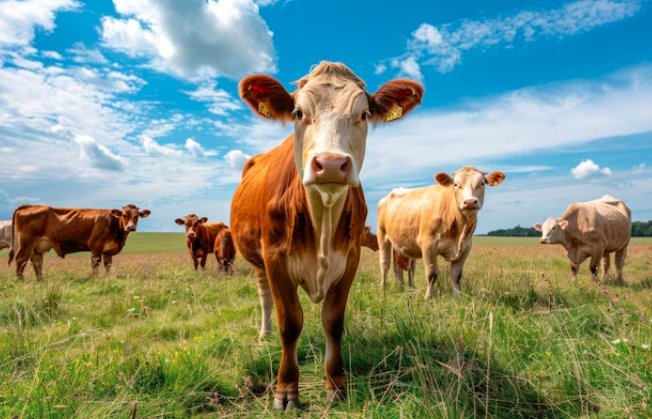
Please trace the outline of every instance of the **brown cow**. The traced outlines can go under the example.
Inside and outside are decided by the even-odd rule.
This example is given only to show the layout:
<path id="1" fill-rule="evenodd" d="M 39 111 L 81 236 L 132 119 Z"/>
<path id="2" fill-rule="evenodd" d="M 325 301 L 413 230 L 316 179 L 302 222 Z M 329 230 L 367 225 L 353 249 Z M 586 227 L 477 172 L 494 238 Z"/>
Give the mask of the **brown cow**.
<path id="1" fill-rule="evenodd" d="M 363 235 L 361 245 L 370 249 L 375 252 L 379 249 L 378 245 L 377 236 L 371 232 L 371 227 L 367 226 L 365 226 L 365 228 L 363 232 Z"/>
<path id="2" fill-rule="evenodd" d="M 617 280 L 623 283 L 623 271 L 628 245 L 631 235 L 631 211 L 623 201 L 605 194 L 601 199 L 571 204 L 560 218 L 549 217 L 543 224 L 538 223 L 533 226 L 536 230 L 542 232 L 540 243 L 545 244 L 561 244 L 567 251 L 567 255 L 571 263 L 571 274 L 576 278 L 579 267 L 585 259 L 590 258 L 590 270 L 593 276 L 597 281 L 598 273 L 598 265 L 601 261 L 603 272 L 603 280 L 608 278 L 610 266 L 610 253 L 615 253 L 615 263 L 617 271 Z"/>
<path id="3" fill-rule="evenodd" d="M 323 303 L 321 316 L 327 343 L 325 359 L 326 385 L 329 397 L 345 397 L 346 384 L 341 355 L 341 338 L 346 304 L 350 287 L 359 263 L 362 237 L 367 210 L 359 178 L 359 171 L 363 162 L 368 123 L 399 119 L 420 103 L 423 90 L 419 84 L 408 80 L 396 80 L 388 82 L 372 95 L 364 90 L 364 82 L 342 63 L 322 62 L 297 83 L 298 89 L 290 95 L 276 79 L 263 75 L 250 76 L 241 81 L 238 91 L 245 102 L 260 116 L 279 121 L 294 121 L 296 131 L 279 146 L 266 153 L 255 156 L 245 164 L 241 183 L 234 193 L 231 211 L 231 225 L 238 252 L 255 267 L 262 310 L 261 336 L 269 335 L 271 328 L 271 311 L 274 304 L 283 347 L 275 394 L 274 409 L 289 409 L 297 405 L 299 373 L 297 357 L 297 341 L 303 327 L 303 314 L 297 292 L 300 285 L 314 303 Z"/>
<path id="4" fill-rule="evenodd" d="M 207 223 L 207 217 L 200 218 L 194 214 L 190 214 L 185 217 L 175 219 L 175 223 L 179 225 L 185 226 L 186 236 L 186 243 L 196 271 L 199 266 L 204 270 L 208 255 L 214 253 L 214 248 L 215 240 L 219 232 L 227 226 L 223 222 Z M 220 262 L 218 257 L 218 266 Z"/>
<path id="5" fill-rule="evenodd" d="M 12 222 L 13 246 L 10 256 L 10 264 L 15 254 L 17 278 L 22 279 L 26 263 L 31 257 L 38 280 L 42 279 L 42 268 L 43 254 L 53 248 L 57 255 L 62 258 L 67 254 L 82 251 L 90 251 L 93 274 L 97 274 L 99 265 L 104 257 L 105 272 L 109 273 L 112 265 L 112 257 L 120 252 L 125 244 L 129 233 L 136 230 L 139 217 L 144 219 L 151 214 L 149 210 L 139 210 L 135 205 L 129 204 L 120 209 L 93 209 L 57 208 L 41 205 L 27 205 L 19 207 L 14 211 Z"/>
<path id="6" fill-rule="evenodd" d="M 214 246 L 214 252 L 217 259 L 220 271 L 231 275 L 234 271 L 234 262 L 236 254 L 236 250 L 231 231 L 229 228 L 224 228 L 220 230 L 215 239 Z"/>
<path id="7" fill-rule="evenodd" d="M 437 278 L 437 258 L 439 254 L 451 263 L 451 273 L 454 295 L 459 295 L 463 265 L 471 249 L 473 233 L 477 223 L 477 214 L 484 202 L 485 185 L 496 186 L 504 180 L 505 176 L 502 172 L 494 172 L 485 177 L 485 173 L 468 166 L 455 172 L 452 179 L 447 173 L 439 173 L 434 177 L 438 184 L 418 189 L 395 189 L 378 203 L 378 227 L 377 231 L 380 250 L 381 280 L 381 287 L 385 287 L 393 248 L 403 256 L 413 259 L 423 258 L 428 282 L 425 298 L 429 299 L 432 295 L 432 288 Z"/>

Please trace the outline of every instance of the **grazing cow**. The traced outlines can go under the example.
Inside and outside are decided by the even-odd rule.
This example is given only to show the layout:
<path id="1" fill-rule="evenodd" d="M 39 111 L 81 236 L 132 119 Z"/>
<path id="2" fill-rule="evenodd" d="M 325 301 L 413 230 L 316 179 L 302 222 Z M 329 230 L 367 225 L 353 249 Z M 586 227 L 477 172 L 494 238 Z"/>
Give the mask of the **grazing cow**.
<path id="1" fill-rule="evenodd" d="M 179 225 L 185 226 L 186 236 L 186 243 L 196 271 L 199 266 L 204 270 L 208 255 L 214 253 L 214 246 L 216 237 L 221 230 L 226 228 L 225 224 L 221 222 L 211 223 L 207 223 L 207 217 L 200 218 L 194 214 L 190 214 L 185 217 L 175 219 L 175 223 Z M 218 257 L 218 266 L 220 261 Z"/>
<path id="2" fill-rule="evenodd" d="M 590 270 L 593 276 L 597 280 L 599 263 L 601 260 L 603 271 L 603 279 L 608 277 L 610 266 L 610 253 L 615 253 L 615 263 L 617 271 L 617 280 L 623 282 L 622 274 L 631 233 L 631 212 L 624 202 L 609 195 L 605 195 L 600 199 L 587 202 L 574 203 L 569 206 L 560 218 L 549 217 L 543 224 L 534 224 L 534 228 L 542 233 L 540 244 L 561 244 L 566 250 L 571 266 L 572 276 L 576 278 L 579 267 L 584 260 L 590 258 Z"/>
<path id="3" fill-rule="evenodd" d="M 361 245 L 370 249 L 375 252 L 379 249 L 378 245 L 377 236 L 371 232 L 371 227 L 365 226 L 362 239 Z"/>
<path id="4" fill-rule="evenodd" d="M 11 220 L 0 221 L 0 250 L 11 247 L 12 240 L 11 236 L 12 232 L 11 226 L 12 226 Z"/>
<path id="5" fill-rule="evenodd" d="M 236 250 L 231 231 L 229 228 L 224 228 L 220 230 L 215 239 L 214 252 L 218 262 L 218 266 L 221 271 L 228 274 L 232 274 L 234 271 L 234 262 L 236 254 Z"/>
<path id="6" fill-rule="evenodd" d="M 425 299 L 432 297 L 432 288 L 438 276 L 437 255 L 442 256 L 451 263 L 451 272 L 454 295 L 459 295 L 463 266 L 472 246 L 472 238 L 477 222 L 477 214 L 484 203 L 485 185 L 496 186 L 504 180 L 505 176 L 502 172 L 494 172 L 487 176 L 482 172 L 473 167 L 466 166 L 454 173 L 452 179 L 447 173 L 439 173 L 434 177 L 438 184 L 411 190 L 400 188 L 394 190 L 378 203 L 378 227 L 377 231 L 380 250 L 381 280 L 381 287 L 385 287 L 389 265 L 392 259 L 392 248 L 402 256 L 413 259 L 423 258 L 428 283 Z M 399 287 L 404 285 L 399 281 Z"/>
<path id="7" fill-rule="evenodd" d="M 57 208 L 41 205 L 27 205 L 19 207 L 15 210 L 12 218 L 13 230 L 13 245 L 10 254 L 10 264 L 15 254 L 17 278 L 22 279 L 26 263 L 31 256 L 38 280 L 42 280 L 42 268 L 43 254 L 53 248 L 57 255 L 62 258 L 67 254 L 82 251 L 90 251 L 93 274 L 97 274 L 99 266 L 104 257 L 105 272 L 109 273 L 112 265 L 112 257 L 120 252 L 125 244 L 129 233 L 136 230 L 139 217 L 144 219 L 151 214 L 148 209 L 140 210 L 134 205 L 129 204 L 120 209 L 93 209 Z"/>
<path id="8" fill-rule="evenodd" d="M 413 109 L 421 100 L 423 89 L 418 83 L 408 80 L 396 80 L 386 83 L 373 95 L 366 92 L 364 82 L 343 64 L 323 62 L 297 82 L 297 90 L 291 94 L 275 79 L 262 75 L 249 76 L 240 82 L 239 91 L 242 98 L 259 116 L 280 121 L 294 121 L 295 131 L 282 144 L 266 153 L 255 156 L 244 165 L 242 180 L 234 194 L 231 210 L 231 224 L 237 251 L 255 267 L 262 313 L 261 336 L 269 334 L 271 327 L 271 311 L 274 304 L 283 347 L 275 394 L 274 409 L 288 409 L 297 405 L 299 373 L 297 357 L 297 341 L 303 327 L 303 314 L 296 288 L 302 287 L 314 303 L 323 303 L 321 318 L 326 335 L 325 378 L 329 397 L 345 397 L 346 383 L 341 355 L 341 337 L 348 293 L 359 262 L 362 237 L 367 210 L 359 178 L 364 155 L 368 123 L 399 119 Z"/>

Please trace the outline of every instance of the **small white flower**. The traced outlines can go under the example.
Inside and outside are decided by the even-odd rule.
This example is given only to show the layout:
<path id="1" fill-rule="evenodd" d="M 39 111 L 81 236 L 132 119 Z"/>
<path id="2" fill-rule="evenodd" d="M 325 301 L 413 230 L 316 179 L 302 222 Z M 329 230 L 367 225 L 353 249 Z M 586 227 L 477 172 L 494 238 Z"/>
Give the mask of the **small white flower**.
<path id="1" fill-rule="evenodd" d="M 650 345 L 648 344 L 643 344 L 642 343 L 641 348 L 646 351 L 650 349 Z"/>
<path id="2" fill-rule="evenodd" d="M 611 343 L 615 345 L 619 344 L 622 341 L 619 339 L 614 339 L 616 340 L 612 340 Z"/>
<path id="3" fill-rule="evenodd" d="M 128 311 L 131 312 L 135 311 L 135 308 L 129 308 Z"/>

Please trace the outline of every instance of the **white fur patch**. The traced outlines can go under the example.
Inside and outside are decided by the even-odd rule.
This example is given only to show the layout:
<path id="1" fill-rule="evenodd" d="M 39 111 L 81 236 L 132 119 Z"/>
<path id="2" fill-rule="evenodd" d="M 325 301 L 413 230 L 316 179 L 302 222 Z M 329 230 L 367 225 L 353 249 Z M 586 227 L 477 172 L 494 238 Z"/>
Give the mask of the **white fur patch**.
<path id="1" fill-rule="evenodd" d="M 331 286 L 339 281 L 344 273 L 347 263 L 347 255 L 342 253 L 331 250 L 326 258 L 319 263 L 316 254 L 310 254 L 306 253 L 288 258 L 288 270 L 291 280 L 303 288 L 309 296 L 313 303 L 319 303 L 323 301 Z M 323 273 L 319 271 L 323 269 Z M 321 276 L 322 280 L 318 280 Z"/>

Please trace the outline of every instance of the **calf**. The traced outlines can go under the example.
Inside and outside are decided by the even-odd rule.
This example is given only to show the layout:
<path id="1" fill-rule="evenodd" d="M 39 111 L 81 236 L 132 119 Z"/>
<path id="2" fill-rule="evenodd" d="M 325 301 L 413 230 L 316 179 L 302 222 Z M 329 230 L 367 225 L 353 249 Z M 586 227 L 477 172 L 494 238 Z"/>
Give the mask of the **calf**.
<path id="1" fill-rule="evenodd" d="M 534 228 L 542 233 L 540 244 L 561 244 L 566 250 L 571 266 L 572 276 L 576 278 L 579 267 L 584 260 L 590 257 L 590 270 L 595 280 L 598 276 L 598 265 L 601 260 L 603 271 L 603 279 L 608 277 L 610 266 L 610 254 L 615 252 L 615 263 L 617 271 L 617 280 L 623 283 L 623 271 L 628 245 L 631 235 L 631 212 L 624 202 L 609 195 L 605 195 L 601 198 L 593 201 L 575 203 L 570 205 L 560 218 L 549 217 L 544 223 L 534 224 Z"/>
<path id="2" fill-rule="evenodd" d="M 234 262 L 236 254 L 236 251 L 231 231 L 229 228 L 222 228 L 219 232 L 216 237 L 214 245 L 214 252 L 217 259 L 220 271 L 231 275 L 234 271 Z"/>
<path id="3" fill-rule="evenodd" d="M 214 248 L 215 240 L 219 232 L 227 226 L 223 222 L 207 223 L 207 217 L 200 218 L 194 214 L 190 214 L 185 217 L 174 219 L 177 225 L 185 226 L 185 232 L 186 244 L 192 259 L 195 270 L 197 270 L 199 265 L 204 269 L 208 255 L 214 253 Z M 218 257 L 218 266 L 220 262 Z"/>
<path id="4" fill-rule="evenodd" d="M 373 94 L 366 93 L 364 82 L 342 63 L 322 62 L 297 83 L 298 89 L 290 95 L 276 79 L 262 75 L 250 76 L 241 81 L 239 87 L 240 95 L 257 115 L 271 119 L 294 122 L 295 132 L 279 146 L 266 153 L 254 156 L 245 165 L 241 182 L 234 194 L 231 210 L 231 225 L 238 253 L 254 266 L 258 282 L 258 291 L 263 314 L 261 336 L 267 335 L 271 328 L 271 311 L 274 305 L 283 348 L 274 397 L 275 409 L 289 409 L 298 403 L 299 368 L 297 358 L 297 341 L 303 327 L 303 314 L 297 291 L 298 286 L 303 288 L 314 303 L 323 303 L 321 318 L 326 335 L 325 374 L 328 397 L 345 396 L 346 382 L 341 355 L 341 339 L 347 298 L 359 262 L 364 225 L 367 212 L 359 177 L 364 155 L 368 123 L 396 120 L 405 115 L 421 101 L 422 87 L 417 83 L 407 80 L 390 81 Z"/>
<path id="5" fill-rule="evenodd" d="M 477 214 L 482 207 L 484 201 L 485 185 L 496 186 L 504 180 L 505 176 L 502 172 L 493 172 L 489 176 L 473 167 L 466 166 L 454 173 L 452 177 L 445 173 L 440 173 L 435 176 L 437 184 L 417 189 L 395 189 L 378 203 L 378 240 L 380 249 L 381 287 L 385 287 L 393 248 L 402 256 L 413 259 L 423 258 L 428 282 L 425 298 L 429 299 L 432 295 L 432 288 L 438 276 L 437 259 L 439 255 L 451 263 L 451 272 L 454 295 L 459 295 L 463 266 L 472 246 L 472 238 L 477 222 Z"/>

